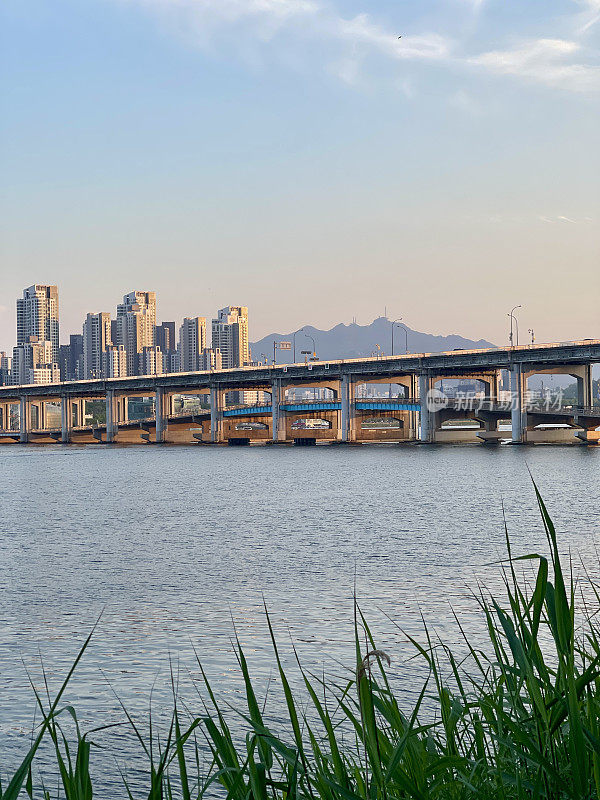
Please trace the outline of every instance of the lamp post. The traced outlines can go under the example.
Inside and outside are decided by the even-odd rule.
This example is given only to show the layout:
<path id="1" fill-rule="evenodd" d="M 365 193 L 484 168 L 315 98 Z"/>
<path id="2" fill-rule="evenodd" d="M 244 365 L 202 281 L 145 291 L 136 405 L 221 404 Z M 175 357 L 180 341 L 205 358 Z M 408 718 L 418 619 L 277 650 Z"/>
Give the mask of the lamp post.
<path id="1" fill-rule="evenodd" d="M 312 341 L 313 349 L 313 357 L 316 358 L 316 346 L 314 337 L 310 336 L 312 335 L 304 334 L 306 338 L 308 338 Z"/>
<path id="2" fill-rule="evenodd" d="M 404 330 L 405 338 L 405 354 L 408 354 L 408 331 L 407 326 L 403 325 L 398 326 L 400 327 Z"/>
<path id="3" fill-rule="evenodd" d="M 301 329 L 293 334 L 293 360 L 295 364 L 296 362 L 296 346 L 295 341 L 297 333 L 301 332 L 305 329 L 301 327 Z"/>
<path id="4" fill-rule="evenodd" d="M 391 354 L 393 357 L 394 353 L 394 327 L 396 323 L 400 322 L 403 318 L 398 318 L 394 320 L 393 320 L 391 324 Z"/>
<path id="5" fill-rule="evenodd" d="M 518 330 L 518 321 L 514 314 L 515 310 L 522 307 L 522 305 L 517 305 L 512 308 L 508 315 L 510 317 L 511 323 L 510 334 L 509 339 L 511 348 L 513 345 L 513 322 L 515 323 L 516 331 L 516 344 L 518 347 L 518 341 L 519 337 Z"/>

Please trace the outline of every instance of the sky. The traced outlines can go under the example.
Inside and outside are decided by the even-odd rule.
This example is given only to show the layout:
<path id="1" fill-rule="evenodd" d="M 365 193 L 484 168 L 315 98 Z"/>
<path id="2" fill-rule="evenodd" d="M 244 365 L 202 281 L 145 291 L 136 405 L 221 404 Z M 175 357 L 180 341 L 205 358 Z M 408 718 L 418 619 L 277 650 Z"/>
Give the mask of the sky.
<path id="1" fill-rule="evenodd" d="M 11 349 L 15 338 L 15 298 L 31 283 L 59 284 L 62 340 L 79 331 L 86 312 L 112 311 L 125 293 L 136 289 L 157 291 L 159 319 L 206 316 L 229 304 L 250 307 L 250 339 L 311 324 L 323 328 L 355 319 L 363 325 L 384 313 L 422 331 L 507 342 L 509 309 L 518 304 L 521 331 L 533 328 L 538 342 L 600 336 L 600 0 L 173 0 L 4 0 L 0 6 L 0 349 Z"/>

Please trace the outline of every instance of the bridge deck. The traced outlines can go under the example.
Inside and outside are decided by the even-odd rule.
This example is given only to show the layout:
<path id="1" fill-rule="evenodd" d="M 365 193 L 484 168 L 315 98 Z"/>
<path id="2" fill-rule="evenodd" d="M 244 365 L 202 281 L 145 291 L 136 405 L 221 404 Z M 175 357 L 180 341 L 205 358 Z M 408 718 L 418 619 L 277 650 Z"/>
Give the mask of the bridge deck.
<path id="1" fill-rule="evenodd" d="M 81 398 L 102 396 L 110 389 L 122 392 L 153 393 L 158 387 L 177 392 L 206 390 L 212 386 L 228 390 L 243 389 L 270 389 L 273 381 L 306 383 L 317 381 L 338 380 L 347 375 L 366 382 L 370 379 L 382 380 L 393 376 L 421 374 L 425 371 L 433 371 L 441 377 L 456 374 L 466 375 L 484 370 L 509 369 L 518 364 L 527 369 L 600 363 L 600 339 L 473 350 L 460 350 L 438 353 L 426 353 L 353 359 L 334 360 L 287 365 L 264 365 L 208 372 L 170 373 L 162 375 L 77 381 L 52 384 L 0 387 L 0 401 L 15 400 L 22 396 L 56 398 L 66 394 Z"/>

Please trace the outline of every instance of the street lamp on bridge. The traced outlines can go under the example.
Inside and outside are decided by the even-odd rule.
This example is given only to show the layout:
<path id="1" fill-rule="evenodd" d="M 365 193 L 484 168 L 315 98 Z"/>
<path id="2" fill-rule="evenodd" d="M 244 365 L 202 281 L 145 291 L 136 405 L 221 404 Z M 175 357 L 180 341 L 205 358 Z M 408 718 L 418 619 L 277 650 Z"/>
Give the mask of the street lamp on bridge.
<path id="1" fill-rule="evenodd" d="M 316 350 L 316 346 L 314 337 L 310 335 L 305 333 L 305 337 L 310 339 L 312 343 L 313 347 L 312 355 L 315 360 L 317 359 Z"/>
<path id="2" fill-rule="evenodd" d="M 511 321 L 510 334 L 509 336 L 510 346 L 513 346 L 513 321 L 516 329 L 516 344 L 518 347 L 519 339 L 518 321 L 514 313 L 514 311 L 519 308 L 522 308 L 522 305 L 517 305 L 511 309 L 508 315 Z"/>
<path id="3" fill-rule="evenodd" d="M 295 340 L 297 334 L 304 331 L 304 328 L 301 328 L 293 334 L 293 362 L 296 363 L 296 344 Z"/>
<path id="4" fill-rule="evenodd" d="M 396 324 L 400 322 L 403 318 L 397 318 L 391 322 L 391 354 L 393 357 L 394 353 L 394 328 Z"/>

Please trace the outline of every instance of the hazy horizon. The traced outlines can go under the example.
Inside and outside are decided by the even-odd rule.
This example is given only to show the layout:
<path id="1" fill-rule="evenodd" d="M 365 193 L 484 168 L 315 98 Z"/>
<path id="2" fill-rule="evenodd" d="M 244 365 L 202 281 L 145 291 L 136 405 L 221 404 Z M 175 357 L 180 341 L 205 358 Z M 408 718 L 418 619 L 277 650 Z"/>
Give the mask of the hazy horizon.
<path id="1" fill-rule="evenodd" d="M 212 315 L 227 304 L 249 306 L 251 340 L 310 324 L 323 329 L 356 318 L 362 325 L 385 313 L 420 331 L 507 342 L 507 311 L 519 303 L 521 333 L 534 328 L 538 342 L 600 337 L 600 149 L 597 144 L 600 118 L 600 0 L 506 0 L 405 0 L 184 0 L 58 0 L 50 6 L 42 0 L 6 0 L 0 9 L 2 119 L 0 129 L 3 170 L 0 321 L 0 349 L 10 350 L 15 343 L 15 299 L 33 282 L 59 285 L 62 341 L 80 328 L 87 312 L 111 311 L 126 292 L 136 289 L 157 291 L 159 321 Z"/>

